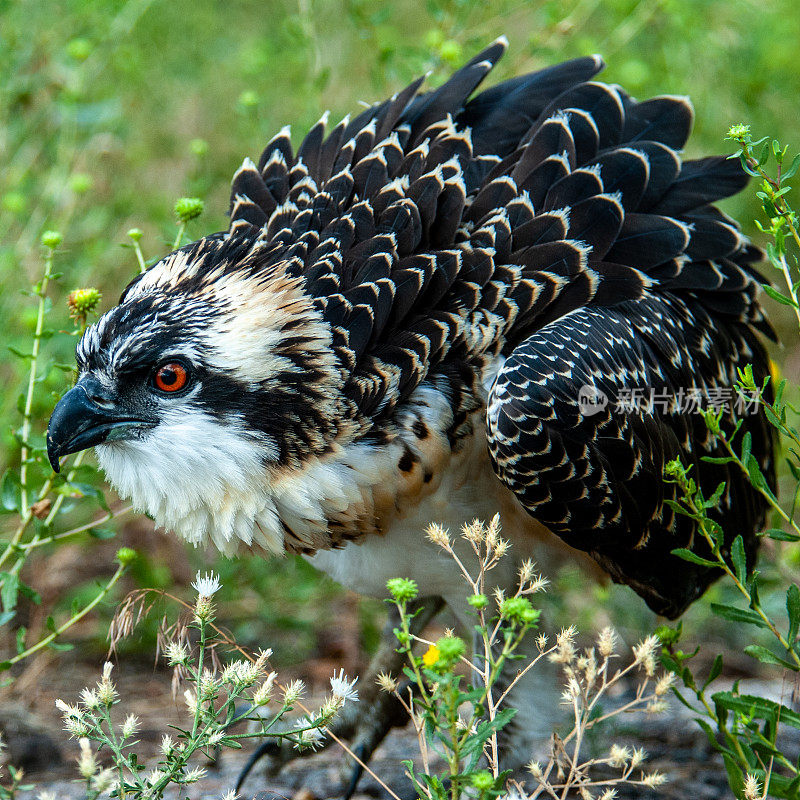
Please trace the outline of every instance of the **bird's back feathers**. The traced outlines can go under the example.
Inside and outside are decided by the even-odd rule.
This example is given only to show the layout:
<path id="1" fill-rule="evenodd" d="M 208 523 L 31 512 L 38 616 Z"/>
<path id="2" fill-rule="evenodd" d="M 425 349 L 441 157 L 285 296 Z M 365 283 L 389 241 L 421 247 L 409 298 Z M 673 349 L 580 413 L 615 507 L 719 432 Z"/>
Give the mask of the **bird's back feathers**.
<path id="1" fill-rule="evenodd" d="M 759 376 L 766 373 L 766 357 L 751 328 L 771 334 L 756 297 L 759 279 L 752 266 L 761 256 L 741 235 L 735 223 L 711 204 L 738 192 L 748 180 L 737 162 L 718 156 L 682 162 L 679 153 L 689 135 L 694 113 L 686 98 L 664 96 L 639 103 L 619 87 L 591 81 L 603 65 L 598 57 L 582 58 L 509 80 L 472 96 L 506 48 L 498 40 L 434 91 L 420 94 L 421 80 L 326 132 L 326 117 L 313 127 L 295 153 L 286 129 L 269 142 L 257 165 L 247 159 L 233 178 L 228 242 L 241 241 L 298 278 L 331 329 L 351 413 L 368 421 L 376 437 L 415 389 L 435 375 L 480 375 L 490 362 L 510 358 L 493 393 L 488 435 L 498 473 L 527 508 L 573 545 L 590 551 L 615 578 L 629 583 L 657 609 L 674 615 L 710 581 L 684 568 L 682 580 L 657 579 L 648 590 L 647 578 L 674 546 L 691 544 L 691 531 L 666 506 L 661 472 L 666 459 L 679 454 L 696 465 L 712 447 L 697 417 L 640 415 L 581 420 L 577 413 L 578 377 L 617 392 L 632 380 L 636 386 L 732 385 L 736 367 L 752 361 Z M 745 514 L 748 546 L 764 509 L 745 482 L 725 473 L 737 497 L 725 514 Z M 762 463 L 769 472 L 771 441 L 760 421 L 749 425 Z M 537 447 L 557 446 L 562 460 L 555 467 Z M 457 403 L 481 393 L 466 381 Z M 582 339 L 579 353 L 568 338 Z M 575 478 L 575 462 L 586 474 Z"/>

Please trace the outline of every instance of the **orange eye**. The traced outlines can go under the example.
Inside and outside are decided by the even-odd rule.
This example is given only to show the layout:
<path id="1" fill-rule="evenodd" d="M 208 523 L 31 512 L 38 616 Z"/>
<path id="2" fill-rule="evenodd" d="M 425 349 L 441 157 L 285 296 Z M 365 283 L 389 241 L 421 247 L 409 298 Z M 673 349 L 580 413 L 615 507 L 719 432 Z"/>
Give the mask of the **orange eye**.
<path id="1" fill-rule="evenodd" d="M 154 378 L 155 386 L 161 391 L 168 393 L 173 393 L 179 391 L 186 386 L 188 379 L 188 371 L 181 363 L 175 362 L 169 362 L 159 367 Z"/>

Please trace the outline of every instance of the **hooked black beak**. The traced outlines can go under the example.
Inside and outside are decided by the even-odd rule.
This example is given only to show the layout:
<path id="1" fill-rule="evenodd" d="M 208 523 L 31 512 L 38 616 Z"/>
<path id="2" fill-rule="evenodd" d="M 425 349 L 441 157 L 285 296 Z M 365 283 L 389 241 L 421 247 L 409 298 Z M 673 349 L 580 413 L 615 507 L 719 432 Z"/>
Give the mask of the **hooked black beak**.
<path id="1" fill-rule="evenodd" d="M 124 438 L 124 431 L 133 427 L 140 427 L 148 422 L 125 413 L 116 404 L 109 391 L 94 376 L 86 375 L 76 385 L 63 396 L 55 408 L 49 422 L 47 434 L 47 451 L 49 460 L 56 474 L 60 469 L 60 457 L 100 444 L 111 438 Z"/>

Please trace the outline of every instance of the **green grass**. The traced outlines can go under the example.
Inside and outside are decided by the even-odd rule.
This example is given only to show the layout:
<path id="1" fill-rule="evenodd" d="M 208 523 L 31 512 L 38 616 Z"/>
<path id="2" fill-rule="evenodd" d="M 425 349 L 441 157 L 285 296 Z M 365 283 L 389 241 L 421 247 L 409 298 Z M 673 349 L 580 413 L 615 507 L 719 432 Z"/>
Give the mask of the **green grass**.
<path id="1" fill-rule="evenodd" d="M 773 0 L 766 9 L 746 0 L 568 0 L 564 2 L 474 2 L 470 0 L 376 3 L 370 0 L 218 3 L 211 0 L 64 0 L 57 4 L 0 0 L 0 280 L 0 321 L 6 344 L 27 346 L 35 321 L 34 304 L 18 293 L 36 280 L 42 264 L 38 238 L 46 227 L 64 233 L 57 267 L 65 273 L 52 297 L 67 328 L 65 294 L 77 285 L 97 285 L 104 293 L 103 309 L 110 307 L 136 269 L 125 231 L 136 226 L 144 231 L 142 243 L 147 258 L 163 254 L 174 237 L 173 203 L 179 195 L 199 196 L 206 201 L 206 214 L 189 226 L 193 237 L 225 226 L 229 178 L 246 154 L 255 158 L 268 138 L 289 121 L 296 141 L 327 107 L 335 118 L 394 91 L 420 73 L 431 69 L 433 84 L 498 35 L 507 34 L 511 47 L 492 81 L 581 54 L 600 52 L 609 64 L 604 80 L 621 83 L 639 97 L 664 93 L 690 94 L 698 114 L 690 155 L 724 152 L 728 125 L 742 120 L 783 140 L 793 141 L 799 83 L 796 52 L 800 23 L 794 0 Z M 263 625 L 306 637 L 321 620 L 306 610 L 337 592 L 303 565 L 276 561 L 266 581 L 262 568 L 221 566 L 238 584 L 241 629 L 256 638 Z M 25 364 L 0 351 L 0 379 L 7 388 L 0 399 L 1 463 L 14 463 L 19 453 L 12 433 Z M 35 409 L 41 431 L 66 377 L 54 368 L 43 377 L 46 389 Z M 138 568 L 137 581 L 169 586 L 177 579 L 171 565 L 155 556 Z M 725 205 L 752 235 L 757 203 L 749 192 Z M 47 353 L 52 361 L 70 362 L 73 339 L 55 336 Z M 274 598 L 291 599 L 292 619 Z"/>

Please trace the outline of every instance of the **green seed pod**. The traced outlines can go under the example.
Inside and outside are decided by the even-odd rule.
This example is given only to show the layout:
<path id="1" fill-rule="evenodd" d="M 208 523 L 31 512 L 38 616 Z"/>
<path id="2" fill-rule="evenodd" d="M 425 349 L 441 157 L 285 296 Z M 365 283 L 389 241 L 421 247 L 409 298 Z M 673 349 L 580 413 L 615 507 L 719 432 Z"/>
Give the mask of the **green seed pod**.
<path id="1" fill-rule="evenodd" d="M 179 222 L 186 223 L 200 216 L 203 212 L 204 208 L 204 204 L 202 200 L 198 198 L 183 197 L 178 200 L 175 205 L 174 210 Z"/>
<path id="2" fill-rule="evenodd" d="M 62 234 L 58 231 L 48 230 L 43 233 L 41 237 L 41 241 L 44 246 L 52 250 L 56 249 L 60 245 L 63 240 Z"/>

